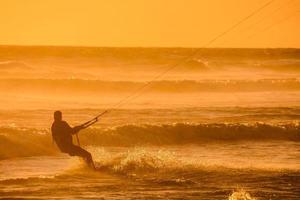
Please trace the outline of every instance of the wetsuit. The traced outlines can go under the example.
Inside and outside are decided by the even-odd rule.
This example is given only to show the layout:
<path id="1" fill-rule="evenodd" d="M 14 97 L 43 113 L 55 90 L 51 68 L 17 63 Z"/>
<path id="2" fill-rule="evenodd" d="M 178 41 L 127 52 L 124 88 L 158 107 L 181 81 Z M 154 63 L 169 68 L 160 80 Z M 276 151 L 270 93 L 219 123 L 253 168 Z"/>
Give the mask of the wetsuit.
<path id="1" fill-rule="evenodd" d="M 72 139 L 72 135 L 75 134 L 81 130 L 80 126 L 73 127 L 75 128 L 70 127 L 68 123 L 64 121 L 54 121 L 51 128 L 52 134 L 52 136 L 58 147 L 63 153 L 67 153 L 71 156 L 79 156 L 83 158 L 87 161 L 88 165 L 89 164 L 93 163 L 91 154 L 87 151 L 78 146 L 74 145 Z"/>

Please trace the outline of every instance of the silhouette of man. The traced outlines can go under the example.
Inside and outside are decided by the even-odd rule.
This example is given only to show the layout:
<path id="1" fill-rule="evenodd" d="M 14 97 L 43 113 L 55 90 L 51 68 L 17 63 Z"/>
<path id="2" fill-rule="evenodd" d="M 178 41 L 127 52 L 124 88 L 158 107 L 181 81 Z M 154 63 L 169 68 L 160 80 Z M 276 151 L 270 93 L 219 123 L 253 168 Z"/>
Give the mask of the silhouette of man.
<path id="1" fill-rule="evenodd" d="M 54 121 L 51 128 L 53 140 L 54 140 L 61 152 L 69 154 L 71 156 L 77 156 L 82 157 L 91 168 L 95 169 L 95 166 L 92 157 L 91 153 L 90 153 L 79 146 L 73 144 L 72 138 L 72 134 L 73 135 L 77 133 L 81 130 L 87 127 L 85 124 L 79 126 L 71 127 L 70 127 L 68 123 L 62 120 L 62 112 L 60 111 L 55 111 L 54 114 Z"/>

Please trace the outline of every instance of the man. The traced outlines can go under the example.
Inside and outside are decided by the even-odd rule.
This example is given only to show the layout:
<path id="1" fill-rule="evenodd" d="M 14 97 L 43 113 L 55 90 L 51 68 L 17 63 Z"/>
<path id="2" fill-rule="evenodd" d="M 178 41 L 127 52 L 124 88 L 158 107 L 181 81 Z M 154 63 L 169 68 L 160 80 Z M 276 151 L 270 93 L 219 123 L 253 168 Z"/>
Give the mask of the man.
<path id="1" fill-rule="evenodd" d="M 54 114 L 54 121 L 51 128 L 52 134 L 52 136 L 55 142 L 59 148 L 63 153 L 67 153 L 71 156 L 77 156 L 82 157 L 91 168 L 95 169 L 95 166 L 92 158 L 91 153 L 90 153 L 79 146 L 74 145 L 72 139 L 72 135 L 76 134 L 77 133 L 81 130 L 88 127 L 89 126 L 97 121 L 97 118 L 94 119 L 94 121 L 79 126 L 71 127 L 70 127 L 68 123 L 62 120 L 62 112 L 60 111 L 55 111 Z"/>

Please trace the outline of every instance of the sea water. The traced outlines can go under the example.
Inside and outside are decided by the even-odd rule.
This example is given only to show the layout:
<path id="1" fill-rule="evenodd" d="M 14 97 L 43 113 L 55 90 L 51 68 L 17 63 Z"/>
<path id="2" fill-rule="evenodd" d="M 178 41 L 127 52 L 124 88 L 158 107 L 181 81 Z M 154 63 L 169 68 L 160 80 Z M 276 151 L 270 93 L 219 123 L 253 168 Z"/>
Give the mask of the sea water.
<path id="1" fill-rule="evenodd" d="M 115 104 L 153 79 L 155 75 L 176 63 L 191 53 L 193 49 L 125 48 L 43 47 L 17 47 L 1 46 L 0 51 L 0 86 L 1 90 L 0 105 L 0 198 L 51 199 L 221 199 L 235 200 L 272 199 L 300 199 L 300 193 L 300 81 L 300 51 L 293 49 L 204 49 L 192 59 L 173 70 L 144 90 L 141 94 L 101 117 L 98 123 L 79 133 L 81 145 L 92 153 L 97 167 L 97 172 L 87 168 L 81 159 L 60 153 L 52 140 L 50 132 L 53 111 L 62 110 L 64 119 L 72 126 L 85 122 L 107 109 L 113 108 Z"/>

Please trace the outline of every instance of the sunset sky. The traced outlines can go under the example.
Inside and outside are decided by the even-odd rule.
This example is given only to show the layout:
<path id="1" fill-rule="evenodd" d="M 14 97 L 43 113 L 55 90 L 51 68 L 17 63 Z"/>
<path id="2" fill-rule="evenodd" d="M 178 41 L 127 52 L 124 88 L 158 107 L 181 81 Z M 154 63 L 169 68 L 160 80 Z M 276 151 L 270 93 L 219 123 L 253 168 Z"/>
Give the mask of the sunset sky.
<path id="1" fill-rule="evenodd" d="M 125 46 L 160 47 L 201 47 L 212 38 L 266 3 L 269 0 L 0 0 L 0 22 L 1 26 L 0 37 L 0 44 L 25 45 L 61 45 L 84 46 L 116 46 L 121 47 Z M 293 47 L 300 48 L 300 0 L 275 0 L 271 5 L 229 34 L 214 43 L 211 47 Z"/>

